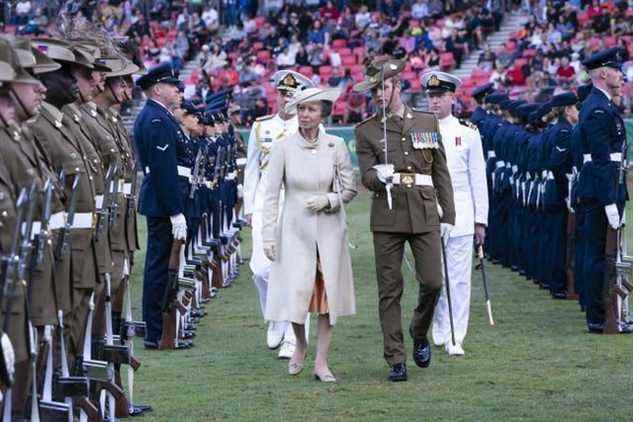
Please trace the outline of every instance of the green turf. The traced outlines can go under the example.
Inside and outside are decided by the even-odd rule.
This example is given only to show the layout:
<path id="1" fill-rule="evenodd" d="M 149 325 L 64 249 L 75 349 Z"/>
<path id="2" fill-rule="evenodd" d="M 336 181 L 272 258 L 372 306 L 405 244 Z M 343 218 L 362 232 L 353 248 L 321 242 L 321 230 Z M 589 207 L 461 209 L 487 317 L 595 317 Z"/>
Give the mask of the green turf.
<path id="1" fill-rule="evenodd" d="M 352 317 L 342 318 L 334 329 L 330 366 L 340 383 L 336 386 L 325 386 L 315 381 L 311 374 L 315 340 L 312 336 L 308 359 L 310 363 L 298 377 L 287 376 L 287 361 L 280 361 L 265 345 L 265 326 L 260 315 L 258 298 L 246 264 L 234 286 L 223 290 L 207 307 L 209 315 L 199 327 L 195 348 L 182 352 L 145 352 L 138 341 L 136 346 L 143 365 L 136 375 L 136 401 L 151 404 L 155 412 L 143 417 L 143 421 L 204 421 L 227 420 L 245 421 L 390 420 L 465 421 L 516 420 L 553 421 L 630 421 L 633 417 L 631 394 L 633 390 L 633 337 L 588 335 L 577 303 L 570 301 L 553 301 L 545 292 L 510 271 L 487 265 L 497 326 L 489 327 L 485 314 L 480 273 L 474 273 L 470 330 L 464 345 L 467 355 L 463 358 L 449 358 L 439 349 L 434 349 L 432 367 L 421 370 L 409 359 L 409 382 L 396 384 L 386 382 L 387 366 L 382 357 L 382 341 L 377 313 L 377 294 L 368 214 L 369 196 L 363 193 L 349 208 L 351 240 L 359 246 L 352 251 L 358 314 Z M 140 251 L 133 278 L 135 315 L 139 317 L 144 252 Z M 405 269 L 408 282 L 403 301 L 405 328 L 415 304 L 417 287 Z M 406 345 L 409 354 L 412 342 L 407 337 Z"/>

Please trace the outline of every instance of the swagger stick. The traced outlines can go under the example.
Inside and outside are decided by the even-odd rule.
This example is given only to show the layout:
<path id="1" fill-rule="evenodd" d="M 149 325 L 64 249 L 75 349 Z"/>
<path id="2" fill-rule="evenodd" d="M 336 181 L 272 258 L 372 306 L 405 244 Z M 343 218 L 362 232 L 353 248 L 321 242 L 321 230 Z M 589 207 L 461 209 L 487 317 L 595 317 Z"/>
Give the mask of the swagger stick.
<path id="1" fill-rule="evenodd" d="M 384 96 L 385 92 L 385 67 L 386 63 L 383 63 L 381 69 L 381 85 L 383 97 L 382 100 L 382 115 L 383 133 L 384 145 L 385 165 L 388 166 L 388 152 L 387 129 L 387 115 L 386 111 L 387 107 Z M 385 186 L 387 195 L 387 201 L 389 210 L 392 210 L 392 196 L 391 192 L 392 182 L 391 177 L 386 180 Z M 389 104 L 391 104 L 391 100 L 393 95 L 393 89 L 390 96 Z"/>
<path id="2" fill-rule="evenodd" d="M 479 265 L 481 270 L 482 275 L 484 292 L 486 309 L 490 325 L 494 327 L 495 323 L 492 315 L 491 302 L 488 289 L 487 278 L 484 265 L 484 258 L 483 247 L 480 243 L 478 246 L 478 251 L 477 253 L 479 261 Z"/>
<path id="3" fill-rule="evenodd" d="M 452 305 L 450 289 L 450 283 L 446 258 L 445 245 L 443 239 L 440 239 L 442 248 L 442 258 L 444 266 L 445 283 L 446 287 L 449 316 L 451 334 L 451 338 L 453 346 L 456 345 L 454 329 L 454 323 L 452 309 Z"/>

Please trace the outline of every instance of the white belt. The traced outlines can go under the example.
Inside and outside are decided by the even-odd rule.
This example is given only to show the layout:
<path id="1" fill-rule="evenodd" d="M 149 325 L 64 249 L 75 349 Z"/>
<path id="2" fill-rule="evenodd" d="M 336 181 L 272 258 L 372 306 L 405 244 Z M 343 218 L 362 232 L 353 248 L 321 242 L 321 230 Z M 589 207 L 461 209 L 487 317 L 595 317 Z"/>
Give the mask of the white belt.
<path id="1" fill-rule="evenodd" d="M 183 166 L 177 166 L 177 169 L 178 175 L 183 177 L 190 178 L 191 176 L 191 169 L 187 167 Z"/>
<path id="2" fill-rule="evenodd" d="M 145 174 L 150 174 L 151 172 L 149 166 L 146 166 L 145 169 Z"/>
<path id="3" fill-rule="evenodd" d="M 233 172 L 229 172 L 225 177 L 226 180 L 234 180 L 237 176 L 237 174 L 234 170 Z"/>
<path id="4" fill-rule="evenodd" d="M 117 192 L 122 193 L 125 184 L 125 180 L 123 179 L 118 179 Z"/>
<path id="5" fill-rule="evenodd" d="M 503 161 L 499 161 L 497 162 L 496 163 L 496 168 L 500 168 L 505 166 L 505 162 Z"/>
<path id="6" fill-rule="evenodd" d="M 49 230 L 53 230 L 61 228 L 65 226 L 66 220 L 66 212 L 62 211 L 61 211 L 52 215 L 49 220 Z"/>
<path id="7" fill-rule="evenodd" d="M 517 172 L 518 170 L 518 166 L 516 165 L 512 165 L 512 170 L 513 174 Z"/>
<path id="8" fill-rule="evenodd" d="M 205 181 L 204 184 L 207 188 L 211 190 L 212 189 L 214 188 L 214 183 L 211 181 Z"/>
<path id="9" fill-rule="evenodd" d="M 92 213 L 75 213 L 72 228 L 75 229 L 82 229 L 93 228 L 94 214 Z"/>
<path id="10" fill-rule="evenodd" d="M 241 166 L 245 166 L 247 163 L 247 159 L 245 158 L 240 158 L 236 159 L 236 165 Z"/>
<path id="11" fill-rule="evenodd" d="M 548 171 L 547 174 L 547 179 L 550 180 L 554 180 L 554 175 L 552 171 Z"/>
<path id="12" fill-rule="evenodd" d="M 432 178 L 430 175 L 417 174 L 409 174 L 395 173 L 393 176 L 393 184 L 414 184 L 417 186 L 434 186 Z"/>
<path id="13" fill-rule="evenodd" d="M 132 191 L 132 183 L 124 183 L 122 187 L 121 192 L 126 195 L 131 195 Z"/>
<path id="14" fill-rule="evenodd" d="M 489 151 L 488 152 L 488 159 L 493 158 L 497 157 L 496 156 L 496 155 L 495 151 L 491 151 L 493 150 Z"/>
<path id="15" fill-rule="evenodd" d="M 505 167 L 509 169 L 511 168 L 511 164 L 510 162 L 506 162 L 505 165 Z"/>
<path id="16" fill-rule="evenodd" d="M 95 206 L 96 210 L 101 210 L 103 203 L 104 196 L 102 195 L 96 195 L 94 199 L 95 201 Z"/>
<path id="17" fill-rule="evenodd" d="M 609 155 L 610 161 L 619 162 L 623 161 L 622 160 L 622 153 L 617 152 L 619 153 L 612 153 Z M 583 163 L 586 163 L 592 161 L 592 159 L 591 154 L 583 154 Z"/>
<path id="18" fill-rule="evenodd" d="M 546 178 L 547 176 L 547 172 L 549 171 L 545 170 L 542 170 L 541 176 L 542 178 Z"/>
<path id="19" fill-rule="evenodd" d="M 31 240 L 33 240 L 35 235 L 39 234 L 41 230 L 41 222 L 39 221 L 34 221 L 32 222 L 31 231 Z M 22 223 L 22 231 L 26 231 L 26 223 Z"/>

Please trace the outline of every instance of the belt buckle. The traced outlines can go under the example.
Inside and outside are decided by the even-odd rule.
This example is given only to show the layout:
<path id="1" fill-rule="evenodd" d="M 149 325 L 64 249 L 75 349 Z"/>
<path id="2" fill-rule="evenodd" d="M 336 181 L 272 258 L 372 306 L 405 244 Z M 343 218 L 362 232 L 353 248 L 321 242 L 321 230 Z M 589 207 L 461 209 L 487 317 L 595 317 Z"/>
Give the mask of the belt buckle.
<path id="1" fill-rule="evenodd" d="M 402 173 L 400 179 L 401 183 L 405 185 L 407 188 L 411 188 L 415 183 L 415 175 L 411 173 Z"/>

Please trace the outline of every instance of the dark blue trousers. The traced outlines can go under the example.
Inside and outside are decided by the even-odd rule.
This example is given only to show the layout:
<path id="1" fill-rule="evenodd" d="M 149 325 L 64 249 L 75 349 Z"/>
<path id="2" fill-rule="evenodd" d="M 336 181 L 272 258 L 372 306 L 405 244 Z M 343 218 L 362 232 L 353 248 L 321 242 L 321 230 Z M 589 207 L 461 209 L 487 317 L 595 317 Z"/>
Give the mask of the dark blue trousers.
<path id="1" fill-rule="evenodd" d="M 583 290 L 585 294 L 586 310 L 587 323 L 595 324 L 603 324 L 605 320 L 605 290 L 606 286 L 605 273 L 606 266 L 605 255 L 605 251 L 607 224 L 606 214 L 603 207 L 598 206 L 586 210 L 585 217 L 584 231 L 585 241 L 585 247 L 584 268 L 583 274 L 585 278 Z"/>
<path id="2" fill-rule="evenodd" d="M 551 277 L 549 281 L 550 289 L 552 293 L 562 293 L 566 291 L 566 263 L 567 241 L 566 237 L 567 225 L 567 215 L 566 211 L 561 209 L 554 212 L 549 213 L 549 218 L 551 225 L 549 246 L 546 250 L 545 255 L 550 257 Z"/>
<path id="3" fill-rule="evenodd" d="M 168 281 L 168 267 L 171 248 L 173 240 L 171 223 L 169 218 L 147 217 L 147 249 L 144 273 L 142 306 L 143 319 L 146 323 L 146 341 L 159 342 L 162 332 L 162 315 L 161 304 Z"/>
<path id="4" fill-rule="evenodd" d="M 579 302 L 583 310 L 586 306 L 585 280 L 584 269 L 586 243 L 585 226 L 585 209 L 579 206 L 575 210 L 576 221 L 575 240 L 574 270 L 575 284 L 575 290 L 579 295 Z"/>

